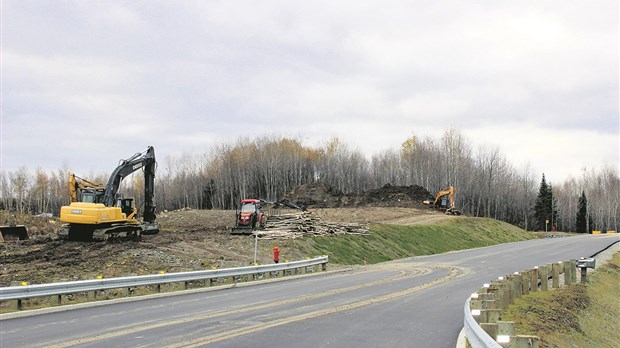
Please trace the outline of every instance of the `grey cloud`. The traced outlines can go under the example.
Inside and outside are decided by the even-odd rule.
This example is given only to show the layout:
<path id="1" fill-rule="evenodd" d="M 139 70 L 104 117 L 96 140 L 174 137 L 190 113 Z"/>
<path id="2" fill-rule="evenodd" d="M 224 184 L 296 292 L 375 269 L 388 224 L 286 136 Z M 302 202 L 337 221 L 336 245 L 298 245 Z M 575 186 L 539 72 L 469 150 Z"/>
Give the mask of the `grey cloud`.
<path id="1" fill-rule="evenodd" d="M 54 168 L 64 160 L 90 156 L 61 141 L 49 148 L 39 145 L 21 147 L 12 142 L 27 136 L 26 129 L 36 129 L 36 137 L 44 137 L 43 123 L 60 139 L 86 139 L 69 120 L 77 120 L 87 129 L 107 128 L 87 138 L 96 145 L 108 144 L 114 161 L 129 148 L 139 151 L 155 139 L 160 145 L 159 153 L 179 153 L 188 148 L 199 149 L 262 131 L 306 137 L 311 142 L 338 136 L 368 151 L 397 145 L 415 129 L 420 136 L 436 134 L 451 126 L 469 129 L 515 122 L 556 130 L 585 129 L 608 134 L 618 129 L 618 3 L 610 0 L 586 4 L 559 1 L 485 2 L 476 3 L 412 1 L 340 2 L 254 1 L 190 2 L 150 1 L 63 2 L 13 1 L 3 2 L 3 164 L 10 169 L 22 163 L 16 155 L 45 148 Z M 12 122 L 17 118 L 25 121 L 19 126 Z"/>

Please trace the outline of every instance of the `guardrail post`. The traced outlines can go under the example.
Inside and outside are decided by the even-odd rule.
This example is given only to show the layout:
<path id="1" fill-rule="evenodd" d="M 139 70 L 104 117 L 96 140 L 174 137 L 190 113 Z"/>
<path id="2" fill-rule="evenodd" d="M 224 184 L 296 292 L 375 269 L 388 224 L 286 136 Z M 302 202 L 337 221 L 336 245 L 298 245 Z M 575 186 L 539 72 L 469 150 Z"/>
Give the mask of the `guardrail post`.
<path id="1" fill-rule="evenodd" d="M 563 269 L 564 275 L 564 284 L 567 285 L 574 283 L 573 279 L 571 277 L 571 271 L 570 266 L 571 268 L 571 261 L 569 260 L 563 262 L 564 270 Z"/>
<path id="2" fill-rule="evenodd" d="M 497 323 L 479 323 L 480 327 L 490 336 L 493 338 L 497 337 L 498 327 Z"/>
<path id="3" fill-rule="evenodd" d="M 539 269 L 537 265 L 536 267 L 533 268 L 530 273 L 530 278 L 531 290 L 532 292 L 536 292 L 539 291 L 538 286 L 539 273 Z"/>
<path id="4" fill-rule="evenodd" d="M 539 267 L 539 271 L 541 286 L 541 291 L 548 291 L 548 266 L 546 265 Z"/>
<path id="5" fill-rule="evenodd" d="M 487 295 L 493 296 L 495 309 L 501 309 L 502 303 L 502 297 L 501 290 L 497 283 L 492 283 L 487 290 Z"/>
<path id="6" fill-rule="evenodd" d="M 327 271 L 327 262 L 323 263 L 322 262 L 321 267 L 322 271 Z"/>
<path id="7" fill-rule="evenodd" d="M 492 283 L 487 291 L 495 295 L 495 304 L 496 309 L 506 309 L 509 300 L 508 295 L 508 290 L 505 285 L 501 280 L 500 282 L 496 282 Z"/>
<path id="8" fill-rule="evenodd" d="M 511 275 L 507 275 L 504 282 L 506 287 L 508 291 L 508 301 L 507 306 L 503 309 L 507 309 L 509 305 L 514 303 L 515 296 L 514 277 Z"/>
<path id="9" fill-rule="evenodd" d="M 474 298 L 470 299 L 470 309 L 474 310 L 474 309 L 478 310 L 482 310 L 483 308 L 483 301 L 479 299 L 472 299 Z"/>
<path id="10" fill-rule="evenodd" d="M 130 296 L 130 292 L 131 292 L 130 288 L 123 288 L 122 291 L 122 295 L 126 297 Z"/>
<path id="11" fill-rule="evenodd" d="M 22 301 L 23 300 L 20 299 L 11 301 L 10 302 L 9 308 L 13 310 L 21 310 L 23 306 Z"/>
<path id="12" fill-rule="evenodd" d="M 539 340 L 538 336 L 519 335 L 515 336 L 509 336 L 509 342 L 505 343 L 500 343 L 501 347 L 512 348 L 539 348 Z"/>
<path id="13" fill-rule="evenodd" d="M 519 273 L 515 273 L 513 277 L 514 286 L 515 292 L 515 300 L 521 297 L 522 295 L 522 290 L 523 284 L 522 275 Z"/>
<path id="14" fill-rule="evenodd" d="M 570 262 L 570 270 L 571 278 L 573 282 L 576 282 L 576 259 L 571 259 Z"/>
<path id="15" fill-rule="evenodd" d="M 511 321 L 497 321 L 498 329 L 497 335 L 512 336 L 514 336 L 516 333 L 515 327 L 515 323 Z M 497 336 L 495 336 L 496 338 L 497 340 Z"/>
<path id="16" fill-rule="evenodd" d="M 96 298 L 96 290 L 92 290 L 94 291 L 89 291 L 88 294 L 88 300 L 91 301 L 95 300 Z"/>
<path id="17" fill-rule="evenodd" d="M 503 310 L 507 309 L 510 303 L 510 289 L 508 281 L 503 276 L 502 279 L 499 283 L 499 285 L 501 289 L 501 297 L 502 295 L 501 302 L 501 309 Z"/>
<path id="18" fill-rule="evenodd" d="M 481 309 L 480 312 L 480 322 L 483 323 L 496 323 L 500 318 L 500 309 Z"/>
<path id="19" fill-rule="evenodd" d="M 584 268 L 580 268 L 581 277 L 580 282 L 582 283 L 586 283 L 587 281 L 587 268 L 583 267 Z"/>
<path id="20" fill-rule="evenodd" d="M 497 321 L 494 323 L 486 323 L 480 324 L 480 327 L 488 333 L 501 347 L 512 348 L 524 348 L 539 347 L 539 340 L 538 336 L 516 335 L 516 332 L 514 322 L 502 321 Z"/>
<path id="21" fill-rule="evenodd" d="M 560 264 L 558 263 L 553 263 L 552 266 L 552 288 L 556 289 L 559 288 L 560 284 L 559 280 L 560 276 Z"/>
<path id="22" fill-rule="evenodd" d="M 227 283 L 234 284 L 235 282 L 234 276 L 231 276 L 227 277 Z"/>
<path id="23" fill-rule="evenodd" d="M 526 295 L 529 294 L 530 290 L 531 271 L 530 270 L 526 270 L 526 271 L 521 272 L 522 276 L 522 295 Z"/>
<path id="24" fill-rule="evenodd" d="M 485 300 L 487 301 L 483 301 L 483 305 L 484 309 L 500 309 L 502 308 L 497 308 L 497 301 L 493 300 Z"/>
<path id="25" fill-rule="evenodd" d="M 484 293 L 480 294 L 479 292 L 478 296 L 478 300 L 479 298 L 482 302 L 482 309 L 501 309 L 497 307 L 497 302 L 495 298 L 495 295 L 491 293 Z"/>
<path id="26" fill-rule="evenodd" d="M 9 308 L 13 310 L 21 310 L 23 306 L 22 300 L 20 299 L 16 300 L 9 301 Z M 10 286 L 20 286 L 21 284 L 21 282 L 17 281 L 12 281 L 10 284 Z"/>

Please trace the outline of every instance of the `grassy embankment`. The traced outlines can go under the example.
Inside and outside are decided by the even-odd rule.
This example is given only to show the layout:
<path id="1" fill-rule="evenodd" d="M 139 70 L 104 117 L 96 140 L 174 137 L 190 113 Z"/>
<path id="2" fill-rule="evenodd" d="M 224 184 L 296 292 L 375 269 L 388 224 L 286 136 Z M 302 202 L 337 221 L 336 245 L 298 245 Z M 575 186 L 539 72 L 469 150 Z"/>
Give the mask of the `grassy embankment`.
<path id="1" fill-rule="evenodd" d="M 516 323 L 517 334 L 538 335 L 541 339 L 541 347 L 617 347 L 620 340 L 620 285 L 620 253 L 616 253 L 613 259 L 592 274 L 588 274 L 589 280 L 587 284 L 577 284 L 554 291 L 532 293 L 519 300 L 502 316 L 502 320 L 512 321 Z"/>
<path id="2" fill-rule="evenodd" d="M 329 255 L 331 263 L 346 265 L 361 264 L 367 263 L 372 264 L 406 257 L 436 254 L 456 250 L 467 249 L 530 239 L 535 237 L 521 229 L 506 223 L 492 219 L 463 217 L 459 217 L 435 224 L 407 226 L 376 224 L 370 226 L 371 233 L 367 236 L 346 235 L 337 237 L 321 237 L 290 241 L 291 246 L 297 248 L 307 255 Z"/>

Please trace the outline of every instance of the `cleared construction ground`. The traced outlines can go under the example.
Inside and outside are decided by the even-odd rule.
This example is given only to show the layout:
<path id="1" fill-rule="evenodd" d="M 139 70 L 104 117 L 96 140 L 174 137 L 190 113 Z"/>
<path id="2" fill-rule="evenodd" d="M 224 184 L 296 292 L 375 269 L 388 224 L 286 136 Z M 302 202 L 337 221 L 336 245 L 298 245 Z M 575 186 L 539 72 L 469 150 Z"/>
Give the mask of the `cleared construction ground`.
<path id="1" fill-rule="evenodd" d="M 331 264 L 373 263 L 397 258 L 493 244 L 529 238 L 529 234 L 515 227 L 495 220 L 450 216 L 434 211 L 420 203 L 429 193 L 420 187 L 398 187 L 388 186 L 356 196 L 330 193 L 321 185 L 301 188 L 285 198 L 306 205 L 308 213 L 291 210 L 273 211 L 281 216 L 290 215 L 295 222 L 288 221 L 278 224 L 275 217 L 268 224 L 258 245 L 258 261 L 263 264 L 272 262 L 272 249 L 277 244 L 281 250 L 280 260 L 296 260 L 323 254 L 329 254 Z M 134 274 L 153 274 L 161 271 L 174 272 L 250 265 L 254 257 L 254 240 L 252 236 L 234 236 L 229 233 L 235 222 L 235 212 L 227 210 L 183 210 L 158 213 L 157 218 L 162 230 L 158 235 L 145 236 L 139 241 L 77 242 L 59 240 L 56 236 L 60 224 L 57 218 L 25 216 L 16 216 L 17 223 L 27 226 L 30 240 L 4 243 L 0 246 L 0 286 L 8 286 L 13 282 L 43 283 L 61 280 L 93 279 L 99 276 L 112 277 Z M 267 234 L 276 231 L 277 236 Z"/>

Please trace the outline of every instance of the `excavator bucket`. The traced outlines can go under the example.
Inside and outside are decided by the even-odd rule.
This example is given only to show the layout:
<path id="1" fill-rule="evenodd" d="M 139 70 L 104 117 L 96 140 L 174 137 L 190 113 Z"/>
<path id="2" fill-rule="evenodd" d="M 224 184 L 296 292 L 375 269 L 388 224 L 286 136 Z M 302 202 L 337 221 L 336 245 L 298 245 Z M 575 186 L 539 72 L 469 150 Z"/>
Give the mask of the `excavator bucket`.
<path id="1" fill-rule="evenodd" d="M 25 240 L 30 239 L 26 227 L 23 225 L 6 225 L 4 226 L 0 226 L 0 242 L 18 240 Z"/>

